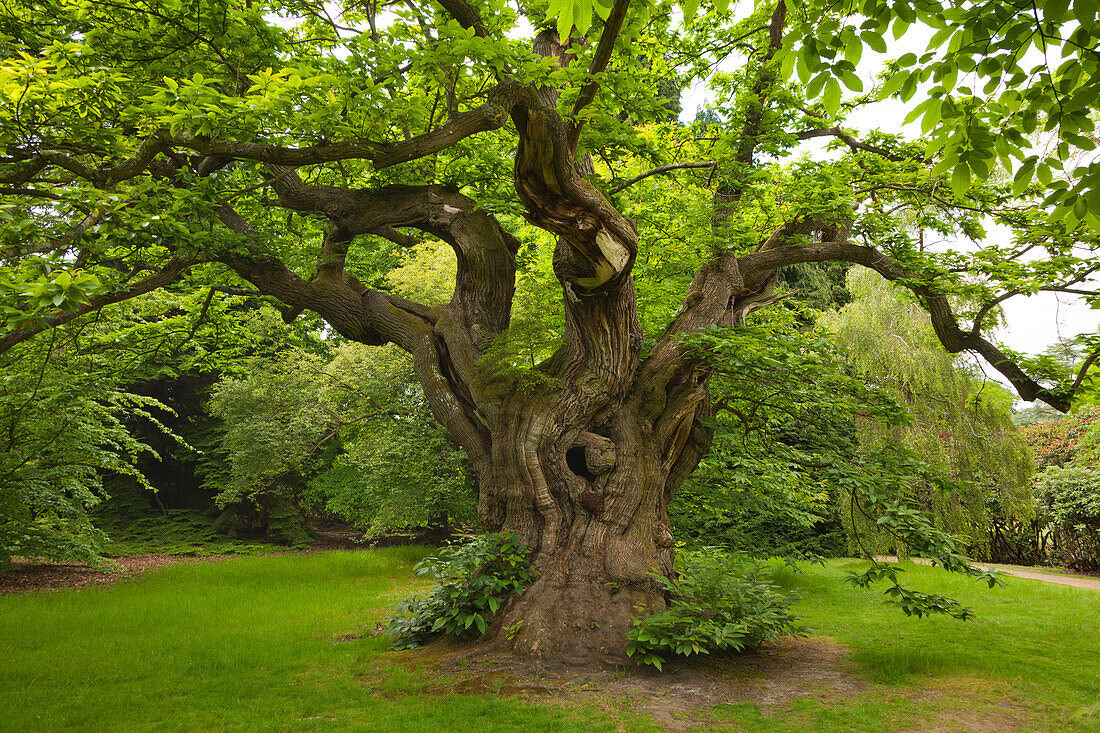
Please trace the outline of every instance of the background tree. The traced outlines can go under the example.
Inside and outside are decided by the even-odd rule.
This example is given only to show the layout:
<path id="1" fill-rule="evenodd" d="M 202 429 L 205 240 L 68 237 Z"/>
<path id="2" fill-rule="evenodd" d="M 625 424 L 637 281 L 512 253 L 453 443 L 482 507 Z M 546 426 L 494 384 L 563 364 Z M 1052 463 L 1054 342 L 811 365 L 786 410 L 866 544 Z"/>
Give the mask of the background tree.
<path id="1" fill-rule="evenodd" d="M 220 440 L 203 406 L 217 378 L 242 370 L 247 362 L 268 359 L 289 347 L 314 348 L 317 343 L 300 329 L 289 329 L 272 309 L 238 296 L 215 299 L 210 287 L 194 290 L 183 283 L 121 304 L 110 311 L 51 330 L 49 338 L 23 343 L 0 356 L 4 388 L 0 393 L 5 429 L 4 473 L 0 488 L 8 498 L 0 515 L 10 528 L 3 546 L 12 555 L 93 562 L 104 536 L 93 528 L 103 524 L 107 515 L 138 519 L 134 514 L 167 517 L 170 511 L 205 511 L 214 497 L 201 489 L 200 465 Z M 34 543 L 18 537 L 41 534 Z M 118 500 L 103 505 L 109 494 Z"/>
<path id="2" fill-rule="evenodd" d="M 252 505 L 262 510 L 258 521 L 290 542 L 302 541 L 308 536 L 301 510 L 324 513 L 362 526 L 370 536 L 389 530 L 438 524 L 444 530 L 452 519 L 466 523 L 476 518 L 476 496 L 464 468 L 462 455 L 447 443 L 445 435 L 431 417 L 406 357 L 390 348 L 367 351 L 359 344 L 343 344 L 331 359 L 293 351 L 276 361 L 256 359 L 246 375 L 226 378 L 216 385 L 209 410 L 222 421 L 229 470 L 212 472 L 205 477 L 220 506 L 226 507 L 223 521 L 246 529 Z"/>
<path id="3" fill-rule="evenodd" d="M 914 484 L 909 492 L 935 525 L 959 537 L 968 545 L 968 552 L 979 559 L 990 559 L 993 526 L 1029 521 L 1034 513 L 1031 486 L 1032 461 L 1026 442 L 1010 419 L 1011 395 L 999 385 L 989 381 L 964 360 L 946 352 L 936 338 L 926 313 L 894 286 L 889 285 L 864 268 L 854 268 L 847 278 L 854 301 L 835 313 L 824 314 L 818 323 L 835 334 L 839 345 L 850 355 L 854 369 L 868 381 L 885 389 L 904 405 L 912 420 L 900 428 L 869 419 L 858 420 L 859 443 L 870 448 L 888 442 L 904 445 L 937 471 L 955 480 L 955 491 L 945 495 L 929 485 Z M 896 550 L 894 538 L 885 537 L 880 551 Z"/>
<path id="4" fill-rule="evenodd" d="M 409 353 L 431 412 L 468 458 L 479 485 L 479 515 L 487 528 L 513 530 L 532 550 L 538 580 L 501 610 L 497 628 L 523 626 L 505 642 L 523 653 L 589 657 L 601 650 L 620 656 L 631 615 L 665 602 L 653 574 L 672 571 L 673 544 L 668 503 L 710 446 L 713 430 L 712 376 L 722 367 L 712 348 L 688 348 L 684 335 L 743 325 L 750 314 L 778 300 L 777 271 L 791 264 L 837 260 L 862 264 L 915 293 L 947 351 L 973 350 L 995 365 L 1023 397 L 1067 409 L 1075 386 L 1040 382 L 985 336 L 989 314 L 1009 294 L 1044 289 L 1087 290 L 1097 239 L 1078 219 L 1051 220 L 1029 186 L 967 185 L 978 159 L 945 144 L 930 151 L 879 133 L 860 141 L 840 127 L 845 107 L 837 78 L 854 86 L 852 70 L 838 63 L 803 89 L 786 78 L 797 61 L 837 55 L 814 40 L 843 25 L 835 12 L 765 3 L 738 19 L 724 3 L 689 7 L 688 22 L 676 27 L 664 2 L 553 3 L 555 25 L 524 39 L 520 13 L 541 23 L 547 6 L 459 0 L 379 6 L 167 0 L 139 3 L 14 3 L 0 28 L 7 53 L 0 74 L 7 105 L 0 113 L 6 228 L 3 279 L 9 284 L 0 352 L 110 305 L 164 287 L 186 272 L 279 300 L 288 319 L 312 310 L 343 338 L 369 345 L 393 344 Z M 522 371 L 507 347 L 516 288 L 548 284 L 517 276 L 533 248 L 551 253 L 562 336 L 549 355 Z M 897 451 L 882 451 L 837 479 L 872 511 L 890 512 L 896 531 L 953 569 L 968 570 L 954 543 L 876 488 L 923 469 Z M 455 287 L 448 303 L 437 305 L 394 293 L 380 275 L 425 236 L 446 243 L 456 252 Z M 716 91 L 718 124 L 700 136 L 671 122 L 655 89 L 673 74 L 684 86 L 706 79 Z M 684 293 L 679 281 L 644 283 L 644 267 L 662 238 L 684 241 L 693 274 Z M 848 151 L 838 160 L 774 163 L 803 140 L 825 136 Z M 882 46 L 882 32 L 899 26 L 886 7 L 870 6 L 865 29 L 842 49 Z M 642 181 L 672 175 L 681 193 L 655 216 Z M 925 247 L 921 231 L 976 238 L 982 245 L 970 253 Z M 988 222 L 1014 230 L 1012 241 L 996 245 L 981 237 Z M 679 303 L 647 314 L 638 292 Z M 967 160 L 946 182 L 942 154 Z M 949 296 L 957 292 L 973 304 L 955 311 Z"/>
<path id="5" fill-rule="evenodd" d="M 159 426 L 154 414 L 161 414 L 158 401 L 120 389 L 109 364 L 95 358 L 58 356 L 52 352 L 63 347 L 56 341 L 42 341 L 20 346 L 0 362 L 4 388 L 0 395 L 0 419 L 3 424 L 0 455 L 0 568 L 9 567 L 13 556 L 54 558 L 62 561 L 93 563 L 99 560 L 96 552 L 105 537 L 88 518 L 88 511 L 104 500 L 103 471 L 144 479 L 134 466 L 140 454 L 151 449 L 134 438 L 124 423 L 140 415 Z"/>

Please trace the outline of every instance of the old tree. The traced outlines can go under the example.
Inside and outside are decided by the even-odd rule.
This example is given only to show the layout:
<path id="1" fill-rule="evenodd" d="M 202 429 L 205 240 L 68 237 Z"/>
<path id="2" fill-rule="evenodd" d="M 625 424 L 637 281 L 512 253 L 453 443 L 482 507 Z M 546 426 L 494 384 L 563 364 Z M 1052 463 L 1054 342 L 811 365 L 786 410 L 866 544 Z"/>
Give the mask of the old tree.
<path id="1" fill-rule="evenodd" d="M 371 345 L 393 343 L 410 354 L 432 412 L 474 467 L 485 528 L 514 530 L 533 550 L 539 580 L 501 612 L 498 628 L 524 623 L 506 642 L 525 653 L 580 655 L 622 649 L 632 613 L 664 603 L 651 573 L 670 571 L 674 544 L 666 512 L 670 499 L 709 448 L 715 406 L 708 390 L 716 364 L 682 342 L 682 334 L 743 324 L 749 314 L 784 297 L 776 276 L 784 265 L 839 260 L 860 264 L 904 285 L 927 310 L 946 349 L 979 353 L 1026 398 L 1068 409 L 1075 385 L 1051 382 L 986 337 L 1005 298 L 1050 289 L 1090 295 L 1098 175 L 1087 160 L 1066 171 L 1064 162 L 1092 148 L 1090 106 L 1098 81 L 1096 9 L 1089 3 L 1041 2 L 1025 14 L 1001 3 L 758 3 L 754 9 L 647 0 L 541 2 L 466 0 L 324 3 L 307 0 L 49 0 L 32 4 L 13 0 L 0 20 L 3 156 L 0 169 L 4 306 L 0 351 L 155 290 L 212 285 L 211 294 L 254 292 L 279 301 L 287 319 L 312 310 L 345 338 Z M 549 286 L 521 274 L 540 249 L 552 250 L 561 339 L 528 351 L 529 369 L 509 369 L 510 321 L 518 290 Z M 419 303 L 395 293 L 380 275 L 410 248 L 441 239 L 453 249 L 457 264 L 453 295 L 446 304 Z M 918 145 L 878 131 L 862 137 L 842 124 L 846 114 L 890 96 L 908 102 L 927 133 Z M 908 34 L 910 24 L 932 36 L 873 80 L 857 64 Z M 715 102 L 694 126 L 677 122 L 679 91 L 706 83 Z M 783 158 L 808 141 L 832 141 L 827 151 L 783 165 Z M 648 319 L 638 292 L 678 303 Z"/>

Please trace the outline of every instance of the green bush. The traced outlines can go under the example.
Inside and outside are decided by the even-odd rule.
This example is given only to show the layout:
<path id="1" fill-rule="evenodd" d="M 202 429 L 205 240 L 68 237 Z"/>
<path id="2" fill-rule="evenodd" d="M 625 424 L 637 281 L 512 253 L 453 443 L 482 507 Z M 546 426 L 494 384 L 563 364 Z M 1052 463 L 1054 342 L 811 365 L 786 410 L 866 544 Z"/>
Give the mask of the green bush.
<path id="1" fill-rule="evenodd" d="M 455 523 L 476 521 L 477 492 L 462 455 L 448 440 L 445 431 L 435 420 L 414 375 L 411 359 L 392 348 L 375 350 L 358 344 L 343 344 L 328 358 L 300 351 L 284 353 L 278 360 L 256 360 L 248 374 L 226 377 L 216 387 L 208 406 L 211 414 L 224 422 L 221 446 L 227 458 L 207 472 L 207 485 L 218 493 L 219 507 L 238 504 L 259 510 L 270 533 L 293 545 L 308 538 L 302 517 L 294 508 L 333 516 L 357 525 L 370 535 L 432 524 L 442 518 Z"/>
<path id="2" fill-rule="evenodd" d="M 1054 559 L 1073 569 L 1086 572 L 1100 569 L 1100 471 L 1079 467 L 1049 468 L 1041 473 L 1037 480 L 1037 493 L 1041 517 L 1051 524 L 1054 544 L 1053 552 Z"/>
<path id="3" fill-rule="evenodd" d="M 127 476 L 146 488 L 151 488 L 136 466 L 139 457 L 153 449 L 133 436 L 127 424 L 147 423 L 150 429 L 170 434 L 158 417 L 168 409 L 154 399 L 131 393 L 120 386 L 118 378 L 101 358 L 67 353 L 67 345 L 50 339 L 15 348 L 0 357 L 0 493 L 0 571 L 11 565 L 13 556 L 92 564 L 100 562 L 99 551 L 107 537 L 90 521 L 88 513 L 107 497 L 102 483 L 105 475 Z"/>
<path id="4" fill-rule="evenodd" d="M 632 630 L 628 632 L 627 654 L 641 663 L 661 668 L 664 661 L 675 655 L 686 656 L 722 651 L 752 651 L 764 642 L 786 635 L 805 633 L 805 629 L 795 625 L 797 618 L 789 609 L 797 596 L 784 594 L 771 582 L 773 569 L 758 562 L 741 562 L 714 547 L 696 551 L 681 551 L 677 557 L 675 578 L 658 577 L 665 587 L 670 602 L 667 609 L 644 618 L 636 618 Z"/>
<path id="5" fill-rule="evenodd" d="M 464 639 L 484 634 L 488 628 L 490 618 L 510 595 L 522 591 L 534 578 L 529 559 L 530 550 L 519 543 L 513 534 L 505 532 L 483 535 L 464 545 L 444 549 L 436 555 L 427 557 L 414 567 L 416 574 L 430 576 L 439 580 L 439 584 L 430 593 L 418 595 L 397 604 L 399 615 L 390 622 L 387 632 L 396 637 L 393 649 L 405 649 L 420 646 L 435 636 L 445 634 Z"/>

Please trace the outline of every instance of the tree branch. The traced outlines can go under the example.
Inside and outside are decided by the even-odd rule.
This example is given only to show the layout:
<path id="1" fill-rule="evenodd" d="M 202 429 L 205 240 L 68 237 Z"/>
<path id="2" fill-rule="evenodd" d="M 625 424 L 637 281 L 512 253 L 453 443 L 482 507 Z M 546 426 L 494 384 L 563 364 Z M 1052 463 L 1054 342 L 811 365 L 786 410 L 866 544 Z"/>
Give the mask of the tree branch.
<path id="1" fill-rule="evenodd" d="M 480 15 L 474 7 L 463 0 L 438 0 L 440 5 L 466 29 L 473 28 L 478 36 L 487 38 L 488 32 Z"/>
<path id="2" fill-rule="evenodd" d="M 28 160 L 18 163 L 11 169 L 4 171 L 0 171 L 0 184 L 18 186 L 28 182 L 32 179 L 48 165 L 48 160 L 40 156 L 34 156 Z"/>
<path id="3" fill-rule="evenodd" d="M 369 233 L 380 236 L 402 247 L 409 248 L 414 247 L 422 242 L 417 238 L 399 231 L 389 226 L 383 226 Z"/>
<path id="4" fill-rule="evenodd" d="M 133 298 L 163 287 L 173 281 L 191 266 L 200 262 L 199 260 L 172 259 L 164 268 L 120 291 L 94 296 L 86 303 L 71 311 L 57 312 L 40 318 L 37 323 L 18 328 L 0 338 L 0 354 L 4 353 L 16 345 L 46 330 L 65 324 L 105 306 Z"/>
<path id="5" fill-rule="evenodd" d="M 475 109 L 455 114 L 442 126 L 426 133 L 399 142 L 380 142 L 363 139 L 320 144 L 301 148 L 290 148 L 260 143 L 210 139 L 188 133 L 165 136 L 164 140 L 172 146 L 189 149 L 204 155 L 253 160 L 281 166 L 303 166 L 353 159 L 369 160 L 379 170 L 438 153 L 473 135 L 501 128 L 506 122 L 510 111 L 527 90 L 514 82 L 505 82 L 489 91 L 486 103 Z"/>
<path id="6" fill-rule="evenodd" d="M 133 157 L 114 166 L 106 168 L 93 168 L 81 162 L 64 152 L 55 150 L 43 150 L 32 153 L 31 159 L 7 176 L 0 175 L 0 183 L 19 183 L 27 181 L 48 165 L 54 165 L 64 169 L 78 177 L 91 182 L 98 188 L 108 189 L 143 172 L 158 154 L 167 149 L 166 142 L 155 137 L 143 139 Z"/>
<path id="7" fill-rule="evenodd" d="M 1072 397 L 1083 384 L 1088 371 L 1100 355 L 1100 346 L 1091 352 L 1082 364 L 1074 381 L 1069 390 L 1069 397 Z"/>
<path id="8" fill-rule="evenodd" d="M 1024 401 L 1040 400 L 1063 412 L 1068 411 L 1071 405 L 1069 395 L 1054 392 L 1040 385 L 1000 349 L 978 334 L 962 332 L 946 296 L 919 282 L 921 278 L 904 268 L 900 263 L 874 248 L 845 242 L 821 242 L 805 245 L 784 245 L 758 251 L 739 258 L 740 266 L 747 280 L 760 278 L 782 266 L 804 262 L 842 260 L 863 265 L 875 270 L 887 280 L 896 281 L 919 296 L 931 318 L 932 326 L 944 347 L 951 353 L 967 350 L 980 354 L 1010 382 Z"/>
<path id="9" fill-rule="evenodd" d="M 717 161 L 702 161 L 700 162 L 690 162 L 670 164 L 657 167 L 631 178 L 609 190 L 607 195 L 613 195 L 653 175 L 658 175 L 681 169 L 708 168 L 713 168 L 717 165 Z"/>
<path id="10" fill-rule="evenodd" d="M 853 150 L 875 153 L 889 160 L 896 162 L 914 161 L 919 162 L 929 162 L 923 158 L 900 156 L 883 148 L 856 140 L 838 127 L 830 127 L 799 132 L 794 136 L 798 140 L 804 140 L 826 136 L 836 137 Z"/>
<path id="11" fill-rule="evenodd" d="M 323 244 L 317 278 L 337 282 L 354 279 L 344 273 L 343 262 L 354 237 L 361 234 L 378 234 L 407 247 L 416 244 L 416 239 L 397 231 L 394 227 L 415 227 L 450 244 L 455 252 L 458 267 L 454 295 L 448 309 L 452 319 L 464 328 L 480 333 L 475 339 L 479 344 L 507 328 L 515 285 L 515 256 L 519 249 L 520 242 L 502 228 L 492 215 L 478 207 L 475 201 L 445 186 L 386 186 L 376 190 L 362 189 L 351 190 L 303 183 L 294 170 L 271 166 L 276 175 L 272 182 L 278 193 L 280 205 L 299 211 L 322 213 L 334 223 Z M 226 205 L 218 211 L 223 223 L 242 234 L 255 234 L 247 222 Z M 429 307 L 405 302 L 405 306 L 421 316 L 431 312 Z M 365 290 L 365 286 L 355 280 L 351 287 Z M 291 303 L 287 303 L 317 310 L 307 303 Z"/>

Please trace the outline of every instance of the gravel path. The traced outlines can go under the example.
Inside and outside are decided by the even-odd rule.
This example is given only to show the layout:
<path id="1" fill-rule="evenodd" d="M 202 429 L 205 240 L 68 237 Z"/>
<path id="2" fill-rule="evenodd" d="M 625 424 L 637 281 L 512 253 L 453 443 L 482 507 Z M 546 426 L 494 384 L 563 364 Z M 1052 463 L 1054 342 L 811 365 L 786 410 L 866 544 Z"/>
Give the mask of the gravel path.
<path id="1" fill-rule="evenodd" d="M 1002 565 L 983 565 L 988 569 L 1000 571 L 1013 576 L 1044 582 L 1096 590 L 1100 590 L 1100 578 L 1088 576 L 1075 575 L 1067 572 L 1037 571 L 1033 569 Z"/>
<path id="2" fill-rule="evenodd" d="M 1044 570 L 1037 570 L 1033 568 L 1009 565 L 981 563 L 977 566 L 985 569 L 998 571 L 1013 576 L 1043 582 L 1096 590 L 1100 590 L 1100 577 L 1077 575 L 1068 571 L 1052 569 Z M 915 562 L 926 565 L 932 565 L 927 558 L 910 558 Z M 898 562 L 897 557 L 887 556 L 876 558 L 881 561 L 892 562 Z"/>

